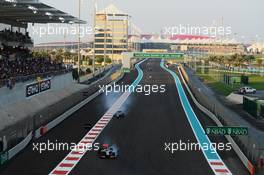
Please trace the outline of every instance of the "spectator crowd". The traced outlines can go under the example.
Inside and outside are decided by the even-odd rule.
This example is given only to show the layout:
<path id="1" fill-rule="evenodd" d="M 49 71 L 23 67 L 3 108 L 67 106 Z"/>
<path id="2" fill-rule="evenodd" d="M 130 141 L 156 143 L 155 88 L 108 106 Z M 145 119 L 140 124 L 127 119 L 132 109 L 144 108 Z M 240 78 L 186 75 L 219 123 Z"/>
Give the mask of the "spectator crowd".
<path id="1" fill-rule="evenodd" d="M 12 42 L 30 43 L 32 44 L 32 41 L 27 31 L 25 34 L 24 34 L 20 32 L 16 31 L 17 32 L 14 32 L 8 29 L 3 29 L 5 30 L 0 31 L 0 40 Z"/>
<path id="2" fill-rule="evenodd" d="M 9 29 L 5 29 L 0 32 L 0 88 L 4 85 L 11 89 L 12 89 L 16 82 L 20 81 L 24 81 L 38 77 L 43 77 L 55 73 L 61 72 L 65 70 L 65 66 L 61 63 L 54 62 L 47 56 L 34 56 L 28 48 L 20 47 L 21 43 L 33 43 L 27 31 L 25 34 L 18 31 L 13 31 Z M 14 42 L 16 43 L 9 43 Z"/>
<path id="3" fill-rule="evenodd" d="M 65 67 L 62 63 L 58 63 L 54 62 L 49 58 L 40 57 L 34 58 L 33 57 L 29 50 L 26 48 L 17 47 L 13 48 L 14 47 L 3 46 L 3 48 L 0 48 L 0 80 L 3 86 L 3 82 L 11 89 L 17 79 L 17 77 L 24 77 L 32 75 L 39 75 L 47 73 L 55 72 L 60 71 L 65 69 Z M 0 86 L 1 88 L 1 83 Z"/>

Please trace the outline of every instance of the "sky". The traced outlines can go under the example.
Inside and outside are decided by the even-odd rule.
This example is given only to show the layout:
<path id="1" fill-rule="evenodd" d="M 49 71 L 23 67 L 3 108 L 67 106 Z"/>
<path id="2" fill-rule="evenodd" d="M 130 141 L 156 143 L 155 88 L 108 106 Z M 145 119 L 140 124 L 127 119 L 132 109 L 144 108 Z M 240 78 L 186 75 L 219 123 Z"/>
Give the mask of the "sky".
<path id="1" fill-rule="evenodd" d="M 135 25 L 141 29 L 142 33 L 146 34 L 151 33 L 160 33 L 164 27 L 170 27 L 182 25 L 185 26 L 209 26 L 222 24 L 231 28 L 232 34 L 228 36 L 241 41 L 248 42 L 255 41 L 264 42 L 264 9 L 263 11 L 264 4 L 264 0 L 183 0 L 97 0 L 97 6 L 99 10 L 112 3 L 121 10 L 132 16 L 131 20 Z M 78 0 L 39 0 L 42 2 L 68 13 L 74 16 L 78 16 Z M 77 35 L 63 36 L 65 35 L 43 36 L 35 35 L 33 36 L 35 43 L 39 43 L 63 41 L 77 41 Z M 87 21 L 86 27 L 91 27 L 93 4 L 94 0 L 81 0 L 81 19 Z M 90 39 L 92 35 L 89 35 L 82 38 L 82 41 L 86 41 Z M 32 28 L 29 29 L 32 36 Z"/>

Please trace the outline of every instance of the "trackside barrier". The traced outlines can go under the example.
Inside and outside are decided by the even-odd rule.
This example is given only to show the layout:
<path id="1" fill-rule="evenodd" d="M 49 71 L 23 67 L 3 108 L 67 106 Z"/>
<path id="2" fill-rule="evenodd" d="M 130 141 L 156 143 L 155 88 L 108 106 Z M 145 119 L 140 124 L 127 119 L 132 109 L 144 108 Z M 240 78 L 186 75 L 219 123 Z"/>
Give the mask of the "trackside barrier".
<path id="1" fill-rule="evenodd" d="M 80 77 L 80 82 L 84 82 L 90 79 L 94 76 L 96 76 L 102 73 L 102 72 L 110 70 L 113 66 L 114 65 L 108 65 L 104 68 L 101 68 L 95 71 L 94 75 L 91 73 L 87 75 L 83 76 Z"/>
<path id="2" fill-rule="evenodd" d="M 208 116 L 217 124 L 217 126 L 221 127 L 223 126 L 222 124 L 216 116 L 210 111 L 199 103 L 194 96 L 188 86 L 185 80 L 189 80 L 189 78 L 186 72 L 182 66 L 178 67 L 179 72 L 183 82 L 187 90 L 196 106 Z M 225 135 L 225 138 L 231 143 L 234 150 L 247 169 L 251 175 L 254 175 L 255 173 L 255 168 L 252 164 L 240 149 L 239 147 L 230 135 Z"/>
<path id="3" fill-rule="evenodd" d="M 12 148 L 8 151 L 4 152 L 0 154 L 0 167 L 6 163 L 7 161 L 11 159 L 22 150 L 29 144 L 32 138 L 32 131 L 27 135 L 28 136 L 24 139 L 18 144 Z"/>
<path id="4" fill-rule="evenodd" d="M 53 128 L 69 116 L 78 110 L 92 100 L 102 93 L 103 92 L 98 91 L 97 92 L 93 94 L 86 99 L 67 111 L 60 116 L 55 119 L 46 125 L 39 128 L 34 132 L 34 137 L 32 131 L 28 134 L 26 138 L 25 138 L 19 143 L 15 146 L 9 150 L 0 154 L 0 169 L 3 164 L 4 164 L 9 160 L 11 159 L 28 145 L 33 138 L 39 138 L 51 129 Z M 112 84 L 119 81 L 123 78 L 124 74 L 120 74 L 118 78 L 110 83 L 108 84 Z M 94 82 L 91 84 L 95 84 L 96 83 L 110 74 L 111 73 L 107 73 L 105 76 Z"/>
<path id="5" fill-rule="evenodd" d="M 11 159 L 18 153 L 27 146 L 30 141 L 31 141 L 32 137 L 32 131 L 31 131 L 26 138 L 17 145 L 8 151 L 8 157 L 9 161 Z"/>
<path id="6" fill-rule="evenodd" d="M 57 117 L 49 123 L 44 126 L 42 126 L 35 131 L 34 139 L 35 137 L 36 139 L 40 137 L 60 123 L 64 120 L 69 116 L 79 109 L 85 105 L 93 99 L 99 95 L 99 93 L 97 92 L 93 94 L 86 99 L 76 105 L 70 109 L 68 110 L 58 117 Z M 111 72 L 109 71 L 101 78 L 90 84 L 89 86 L 91 86 L 97 83 L 101 80 L 105 78 L 111 74 Z M 121 77 L 114 81 L 119 81 L 119 80 L 124 77 L 121 74 Z M 45 132 L 43 134 L 43 128 L 44 128 Z"/>
<path id="7" fill-rule="evenodd" d="M 50 122 L 46 125 L 39 128 L 35 131 L 35 138 L 39 138 L 40 137 L 59 124 L 75 112 L 84 106 L 95 98 L 102 93 L 104 93 L 101 91 L 97 91 L 97 92 L 93 94 L 87 98 L 70 109 L 68 110 L 58 117 Z M 111 86 L 114 82 L 117 82 L 123 78 L 124 74 L 121 74 L 118 78 L 110 83 Z M 45 128 L 45 133 L 40 132 Z M 98 82 L 100 80 L 97 80 L 97 81 L 92 84 L 94 84 Z M 104 76 L 108 76 L 110 74 L 108 73 Z"/>
<path id="8" fill-rule="evenodd" d="M 0 167 L 4 165 L 8 160 L 8 152 L 5 151 L 5 152 L 0 153 Z"/>

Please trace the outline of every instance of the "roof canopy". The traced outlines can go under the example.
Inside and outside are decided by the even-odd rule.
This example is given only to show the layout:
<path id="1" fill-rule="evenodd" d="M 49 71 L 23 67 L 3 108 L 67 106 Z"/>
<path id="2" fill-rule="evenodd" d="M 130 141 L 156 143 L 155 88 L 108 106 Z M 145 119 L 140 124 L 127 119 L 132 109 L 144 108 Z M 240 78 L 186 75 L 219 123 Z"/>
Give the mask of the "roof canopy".
<path id="1" fill-rule="evenodd" d="M 212 37 L 208 36 L 190 35 L 175 35 L 163 38 L 159 36 L 148 34 L 146 35 L 140 35 L 140 42 L 143 43 L 164 43 L 183 44 L 217 44 L 221 45 L 238 44 L 238 42 L 233 39 L 223 38 Z"/>
<path id="2" fill-rule="evenodd" d="M 71 23 L 69 24 L 78 23 L 85 23 L 85 21 L 80 20 L 66 13 L 52 7 L 40 2 L 37 0 L 0 0 L 0 23 L 10 24 L 11 25 L 19 27 L 26 27 L 28 22 L 29 23 Z"/>

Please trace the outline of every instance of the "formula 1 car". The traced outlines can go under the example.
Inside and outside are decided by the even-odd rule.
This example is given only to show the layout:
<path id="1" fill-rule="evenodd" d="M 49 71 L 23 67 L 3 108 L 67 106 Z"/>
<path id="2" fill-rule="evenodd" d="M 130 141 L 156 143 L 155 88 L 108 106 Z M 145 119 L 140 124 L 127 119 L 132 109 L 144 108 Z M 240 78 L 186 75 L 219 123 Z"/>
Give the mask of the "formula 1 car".
<path id="1" fill-rule="evenodd" d="M 112 146 L 111 147 L 107 144 L 102 144 L 98 151 L 98 154 L 99 158 L 104 159 L 116 159 L 118 157 L 118 153 L 117 149 Z"/>
<path id="2" fill-rule="evenodd" d="M 114 115 L 115 118 L 120 119 L 125 117 L 125 116 L 124 112 L 121 111 L 117 111 Z"/>

